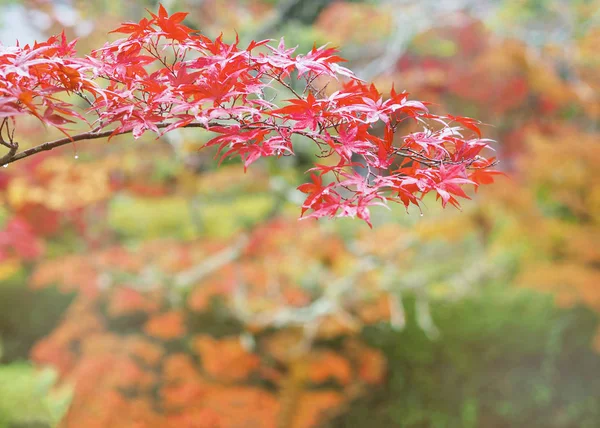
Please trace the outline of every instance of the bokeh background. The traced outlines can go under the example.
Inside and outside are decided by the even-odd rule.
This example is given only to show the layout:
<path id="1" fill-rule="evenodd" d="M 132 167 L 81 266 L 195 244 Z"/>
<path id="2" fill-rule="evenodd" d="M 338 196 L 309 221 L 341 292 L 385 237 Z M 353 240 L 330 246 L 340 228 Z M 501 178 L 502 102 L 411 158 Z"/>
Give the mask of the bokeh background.
<path id="1" fill-rule="evenodd" d="M 522 427 L 591 428 L 600 426 L 600 2 L 596 0 L 186 0 L 163 0 L 168 10 L 190 12 L 185 23 L 209 36 L 249 40 L 284 37 L 301 52 L 327 42 L 339 47 L 358 76 L 385 88 L 407 89 L 414 99 L 435 102 L 435 109 L 482 120 L 508 176 L 481 190 L 461 210 L 442 209 L 426 198 L 423 210 L 373 210 L 374 229 L 354 220 L 298 221 L 301 194 L 295 189 L 315 158 L 309 150 L 279 161 L 261 160 L 246 173 L 236 161 L 217 166 L 210 151 L 197 151 L 210 134 L 195 130 L 174 131 L 162 139 L 117 137 L 109 142 L 82 142 L 0 169 L 0 427 L 211 427 L 215 428 L 402 427 Z M 80 54 L 102 45 L 120 22 L 141 19 L 156 1 L 0 1 L 0 42 L 6 46 L 45 39 L 65 28 L 68 37 L 77 37 Z M 32 121 L 19 122 L 20 141 L 24 146 L 52 139 L 52 133 Z"/>

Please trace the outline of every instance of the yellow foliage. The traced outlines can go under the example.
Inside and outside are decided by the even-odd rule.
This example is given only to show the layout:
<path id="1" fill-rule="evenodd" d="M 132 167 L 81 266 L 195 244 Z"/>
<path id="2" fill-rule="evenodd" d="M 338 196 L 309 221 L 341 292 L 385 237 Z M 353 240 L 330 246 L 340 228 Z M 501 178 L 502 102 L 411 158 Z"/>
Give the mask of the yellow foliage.
<path id="1" fill-rule="evenodd" d="M 338 45 L 346 45 L 353 42 L 370 43 L 382 40 L 392 32 L 394 24 L 390 8 L 385 5 L 379 5 L 355 3 L 338 2 L 334 2 L 321 13 L 316 23 L 316 28 L 323 32 L 327 39 Z"/>
<path id="2" fill-rule="evenodd" d="M 109 165 L 99 162 L 93 165 L 73 162 L 62 157 L 52 157 L 43 161 L 36 171 L 36 179 L 33 183 L 29 177 L 21 176 L 15 177 L 10 181 L 6 192 L 8 203 L 17 209 L 29 203 L 40 204 L 56 211 L 68 211 L 87 206 L 105 200 L 111 193 L 109 178 Z"/>
<path id="3" fill-rule="evenodd" d="M 18 273 L 21 268 L 21 263 L 18 259 L 14 258 L 11 258 L 0 261 L 0 283 L 5 280 Z"/>

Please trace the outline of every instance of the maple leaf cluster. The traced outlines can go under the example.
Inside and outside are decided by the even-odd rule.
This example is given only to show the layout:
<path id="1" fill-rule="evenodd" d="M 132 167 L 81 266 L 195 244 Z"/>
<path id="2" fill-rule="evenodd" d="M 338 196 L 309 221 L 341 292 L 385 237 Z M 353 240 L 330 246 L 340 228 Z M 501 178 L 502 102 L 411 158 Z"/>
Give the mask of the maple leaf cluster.
<path id="1" fill-rule="evenodd" d="M 73 142 L 131 133 L 137 139 L 149 130 L 160 136 L 177 128 L 202 127 L 217 134 L 205 146 L 216 146 L 219 158 L 241 157 L 245 168 L 260 158 L 293 155 L 301 141 L 313 142 L 328 161 L 310 168 L 311 182 L 298 187 L 306 196 L 301 212 L 308 217 L 358 217 L 370 224 L 369 207 L 391 201 L 418 206 L 425 193 L 436 193 L 443 206 L 449 203 L 458 207 L 458 197 L 468 198 L 462 186 L 485 184 L 493 181 L 495 159 L 482 156 L 490 141 L 481 137 L 477 121 L 465 117 L 432 115 L 424 103 L 408 99 L 407 92 L 380 93 L 374 85 L 366 84 L 339 63 L 344 61 L 332 47 L 315 47 L 307 54 L 295 54 L 295 48 L 286 47 L 283 39 L 274 47 L 269 40 L 253 41 L 245 48 L 240 47 L 238 38 L 230 45 L 220 36 L 213 40 L 183 25 L 185 13 L 169 14 L 161 5 L 158 12 L 136 23 L 125 23 L 113 32 L 129 35 L 110 43 L 84 57 L 75 56 L 74 42 L 68 42 L 63 34 L 32 46 L 0 47 L 0 121 L 0 143 L 9 150 L 0 163 L 7 164 L 42 151 Z M 19 152 L 14 136 L 14 117 L 32 114 L 45 124 L 57 128 L 68 136 Z M 91 131 L 71 135 L 66 125 L 84 121 Z M 396 135 L 407 120 L 422 130 L 402 136 Z M 82 103 L 66 102 L 61 94 L 78 95 Z M 292 99 L 274 103 L 282 92 L 291 94 Z M 377 135 L 377 128 L 383 128 L 383 135 Z M 336 90 L 327 91 L 328 83 Z"/>

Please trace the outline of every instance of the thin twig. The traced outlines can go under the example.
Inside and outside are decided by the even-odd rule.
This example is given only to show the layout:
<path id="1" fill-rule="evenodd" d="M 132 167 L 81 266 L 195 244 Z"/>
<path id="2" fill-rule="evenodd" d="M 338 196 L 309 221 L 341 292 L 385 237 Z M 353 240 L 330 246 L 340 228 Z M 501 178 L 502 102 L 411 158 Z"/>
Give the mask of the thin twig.
<path id="1" fill-rule="evenodd" d="M 240 257 L 249 242 L 247 235 L 241 235 L 241 237 L 231 246 L 207 258 L 203 263 L 183 272 L 179 273 L 175 278 L 175 286 L 178 288 L 187 288 L 195 284 L 208 275 Z"/>

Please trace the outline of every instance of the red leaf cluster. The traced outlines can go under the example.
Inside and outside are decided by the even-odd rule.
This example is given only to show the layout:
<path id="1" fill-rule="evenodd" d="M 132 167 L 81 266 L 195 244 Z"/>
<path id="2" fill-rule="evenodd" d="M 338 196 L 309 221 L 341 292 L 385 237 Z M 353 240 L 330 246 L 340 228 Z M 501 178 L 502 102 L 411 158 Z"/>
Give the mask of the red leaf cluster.
<path id="1" fill-rule="evenodd" d="M 316 164 L 312 170 L 312 182 L 298 188 L 307 195 L 301 210 L 310 217 L 358 217 L 369 223 L 369 207 L 391 201 L 417 205 L 425 193 L 434 192 L 446 203 L 458 206 L 457 197 L 467 197 L 461 186 L 489 183 L 494 173 L 491 169 L 494 162 L 482 155 L 490 140 L 482 139 L 478 121 L 466 117 L 432 115 L 423 102 L 409 100 L 407 92 L 383 94 L 373 85 L 366 84 L 339 63 L 344 61 L 332 47 L 315 47 L 307 54 L 295 54 L 295 48 L 286 47 L 283 39 L 274 47 L 269 40 L 253 41 L 245 48 L 239 46 L 239 39 L 229 44 L 220 36 L 213 40 L 183 25 L 184 13 L 169 15 L 161 5 L 158 13 L 137 23 L 126 23 L 114 31 L 128 35 L 83 57 L 75 57 L 74 42 L 68 43 L 63 35 L 32 46 L 3 48 L 0 52 L 0 118 L 6 119 L 27 113 L 66 133 L 65 125 L 75 120 L 89 120 L 91 131 L 69 137 L 74 141 L 128 133 L 139 139 L 148 130 L 160 135 L 177 128 L 200 127 L 218 133 L 206 146 L 216 146 L 221 159 L 240 156 L 245 168 L 262 157 L 294 155 L 293 135 L 318 145 L 322 157 L 334 157 L 327 165 Z M 87 110 L 58 99 L 58 93 L 77 94 L 87 102 Z M 402 137 L 396 136 L 407 120 L 422 130 Z M 270 95 L 274 89 L 293 97 L 277 104 Z M 70 142 L 66 140 L 50 143 L 47 149 Z M 34 150 L 20 155 L 25 157 L 38 152 Z M 333 92 L 325 90 L 328 84 L 336 88 Z M 9 163 L 21 157 L 8 157 Z"/>
<path id="2" fill-rule="evenodd" d="M 0 262 L 11 257 L 16 257 L 25 260 L 31 260 L 40 256 L 43 251 L 43 245 L 41 241 L 35 234 L 29 223 L 18 217 L 9 220 L 0 233 Z"/>

